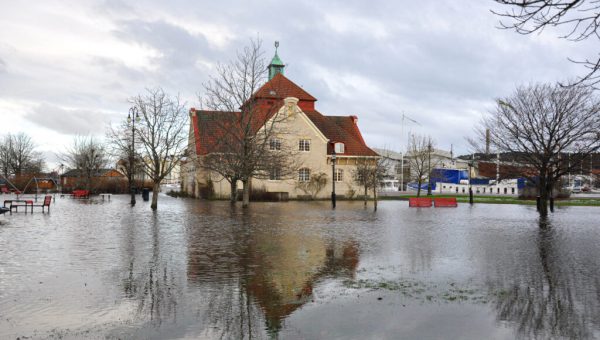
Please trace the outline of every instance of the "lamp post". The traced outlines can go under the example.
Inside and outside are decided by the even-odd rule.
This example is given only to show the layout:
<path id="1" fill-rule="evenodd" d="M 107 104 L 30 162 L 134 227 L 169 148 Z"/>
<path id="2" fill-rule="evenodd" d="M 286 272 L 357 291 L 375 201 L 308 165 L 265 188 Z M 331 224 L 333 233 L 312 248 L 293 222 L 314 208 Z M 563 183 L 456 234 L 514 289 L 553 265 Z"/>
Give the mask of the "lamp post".
<path id="1" fill-rule="evenodd" d="M 335 209 L 336 207 L 336 195 L 335 191 L 336 171 L 335 167 L 336 159 L 335 144 L 333 144 L 333 149 L 331 158 L 332 162 L 332 191 L 331 196 L 332 208 Z"/>
<path id="2" fill-rule="evenodd" d="M 469 201 L 470 205 L 473 205 L 473 193 L 471 183 L 472 179 L 471 178 L 472 167 L 474 166 L 474 153 L 470 162 L 468 162 L 469 169 L 468 178 L 468 185 Z M 495 184 L 498 185 L 498 183 Z"/>
<path id="3" fill-rule="evenodd" d="M 429 140 L 428 147 L 428 186 L 427 195 L 430 196 L 432 195 L 431 188 L 431 172 L 432 174 L 431 167 L 431 155 L 432 149 L 431 140 Z"/>
<path id="4" fill-rule="evenodd" d="M 129 155 L 129 171 L 130 181 L 131 205 L 132 206 L 136 205 L 135 192 L 134 178 L 135 168 L 135 158 L 134 160 L 135 154 L 135 123 L 140 121 L 140 119 L 137 108 L 135 106 L 130 108 L 127 119 L 127 123 L 131 125 L 131 149 Z"/>

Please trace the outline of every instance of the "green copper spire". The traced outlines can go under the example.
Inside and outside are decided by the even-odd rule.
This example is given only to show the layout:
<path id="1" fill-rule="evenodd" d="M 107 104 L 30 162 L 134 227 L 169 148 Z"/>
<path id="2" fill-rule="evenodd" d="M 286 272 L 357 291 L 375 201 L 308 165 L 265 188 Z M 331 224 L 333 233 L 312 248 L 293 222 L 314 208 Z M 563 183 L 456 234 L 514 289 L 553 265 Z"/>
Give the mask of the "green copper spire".
<path id="1" fill-rule="evenodd" d="M 275 48 L 276 48 L 274 57 L 273 57 L 269 66 L 268 65 L 269 77 L 268 79 L 270 80 L 278 73 L 284 73 L 284 70 L 283 70 L 285 66 L 279 57 L 277 53 L 278 45 L 279 47 L 279 42 L 275 40 Z"/>

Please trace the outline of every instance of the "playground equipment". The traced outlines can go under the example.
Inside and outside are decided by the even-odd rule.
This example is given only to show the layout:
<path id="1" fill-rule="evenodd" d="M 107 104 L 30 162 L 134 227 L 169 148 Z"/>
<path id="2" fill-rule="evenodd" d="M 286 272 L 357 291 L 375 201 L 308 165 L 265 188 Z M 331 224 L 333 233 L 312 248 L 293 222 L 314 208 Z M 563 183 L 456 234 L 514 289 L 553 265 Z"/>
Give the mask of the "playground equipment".
<path id="1" fill-rule="evenodd" d="M 37 202 L 38 200 L 38 195 L 40 195 L 43 190 L 48 190 L 54 188 L 58 188 L 58 184 L 55 179 L 47 177 L 35 177 L 30 178 L 25 187 L 21 190 L 14 185 L 9 179 L 0 174 L 0 178 L 4 179 L 7 185 L 2 187 L 1 192 L 3 194 L 7 194 L 12 193 L 16 194 L 16 199 L 18 200 L 22 194 L 26 193 L 31 184 L 35 184 L 34 201 Z M 8 190 L 8 185 L 12 189 Z"/>

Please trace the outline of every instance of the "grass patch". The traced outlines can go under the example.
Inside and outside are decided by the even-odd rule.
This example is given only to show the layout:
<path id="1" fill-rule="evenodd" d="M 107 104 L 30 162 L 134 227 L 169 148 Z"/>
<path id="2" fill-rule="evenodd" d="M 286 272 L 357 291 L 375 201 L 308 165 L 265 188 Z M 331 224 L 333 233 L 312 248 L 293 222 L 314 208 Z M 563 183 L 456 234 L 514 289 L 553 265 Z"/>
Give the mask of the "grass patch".
<path id="1" fill-rule="evenodd" d="M 493 204 L 509 204 L 532 205 L 536 205 L 536 201 L 531 199 L 521 199 L 517 197 L 505 196 L 494 196 L 474 195 L 473 197 L 474 203 Z M 555 206 L 600 206 L 600 198 L 568 198 L 566 199 L 561 199 L 555 200 Z M 428 197 L 437 198 L 456 198 L 459 203 L 469 203 L 469 197 L 465 195 L 456 195 L 444 194 L 442 195 L 433 195 Z M 401 195 L 397 196 L 382 196 L 380 200 L 406 200 L 417 197 L 416 195 Z M 426 195 L 422 195 L 419 197 L 427 197 Z"/>

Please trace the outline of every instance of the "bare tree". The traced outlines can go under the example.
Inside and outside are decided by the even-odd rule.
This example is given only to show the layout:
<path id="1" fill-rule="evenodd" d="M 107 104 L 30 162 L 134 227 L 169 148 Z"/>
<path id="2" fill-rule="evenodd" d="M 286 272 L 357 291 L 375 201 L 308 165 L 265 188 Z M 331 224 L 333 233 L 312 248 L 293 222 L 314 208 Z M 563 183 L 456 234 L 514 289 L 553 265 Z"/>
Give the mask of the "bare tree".
<path id="1" fill-rule="evenodd" d="M 418 186 L 417 193 L 417 197 L 419 197 L 421 192 L 421 188 L 423 181 L 430 178 L 432 169 L 439 163 L 437 158 L 432 159 L 431 155 L 434 149 L 435 145 L 434 141 L 429 137 L 418 135 L 411 135 L 408 147 L 407 157 L 409 161 L 411 179 L 417 182 Z"/>
<path id="2" fill-rule="evenodd" d="M 353 172 L 354 181 L 364 188 L 364 205 L 367 206 L 368 194 L 369 189 L 371 189 L 373 193 L 374 210 L 377 210 L 377 190 L 387 171 L 387 165 L 386 167 L 387 160 L 384 158 L 374 159 L 376 158 L 365 158 L 361 159 L 358 159 L 356 167 Z"/>
<path id="3" fill-rule="evenodd" d="M 62 160 L 70 169 L 77 170 L 83 186 L 88 190 L 92 190 L 92 178 L 98 176 L 98 170 L 104 168 L 108 163 L 108 156 L 106 151 L 104 145 L 91 136 L 78 136 L 73 140 L 73 144 L 69 147 L 67 149 L 66 153 L 60 156 Z"/>
<path id="4" fill-rule="evenodd" d="M 12 175 L 19 176 L 26 172 L 31 173 L 41 172 L 43 165 L 43 159 L 39 153 L 35 151 L 35 144 L 29 136 L 22 132 L 15 134 L 10 133 L 5 135 L 0 143 L 0 168 L 4 176 Z"/>
<path id="5" fill-rule="evenodd" d="M 135 96 L 132 100 L 140 115 L 139 126 L 136 130 L 136 141 L 140 143 L 142 152 L 141 157 L 144 171 L 153 183 L 153 191 L 151 209 L 156 211 L 161 182 L 180 162 L 185 155 L 185 149 L 187 145 L 187 115 L 184 109 L 184 105 L 180 102 L 179 97 L 171 97 L 160 88 L 146 90 L 146 94 Z"/>
<path id="6" fill-rule="evenodd" d="M 559 37 L 576 42 L 587 40 L 588 38 L 599 39 L 598 29 L 600 25 L 600 2 L 592 0 L 494 0 L 498 3 L 509 7 L 509 10 L 503 12 L 491 11 L 506 20 L 501 22 L 501 28 L 512 29 L 521 34 L 529 34 L 543 31 L 546 27 L 565 28 L 564 34 Z M 600 67 L 600 56 L 594 60 L 587 59 L 580 61 L 571 61 L 582 65 L 588 70 L 586 75 L 580 78 L 575 84 L 587 83 L 593 85 L 600 83 L 600 75 L 596 74 Z"/>
<path id="7" fill-rule="evenodd" d="M 243 207 L 249 206 L 250 188 L 252 178 L 268 178 L 275 173 L 278 179 L 290 178 L 297 169 L 294 159 L 294 146 L 285 144 L 278 136 L 285 134 L 282 124 L 287 118 L 289 112 L 281 108 L 284 103 L 279 99 L 269 106 L 259 105 L 252 96 L 265 82 L 267 69 L 261 46 L 261 40 L 250 40 L 250 45 L 238 52 L 236 58 L 229 63 L 217 65 L 217 74 L 204 85 L 204 96 L 199 98 L 204 108 L 208 109 L 214 129 L 213 134 L 218 137 L 209 154 L 199 157 L 198 164 L 203 169 L 216 172 L 228 181 L 231 187 L 230 200 L 235 203 L 237 196 L 237 180 L 243 183 Z M 277 92 L 276 83 L 272 91 Z"/>
<path id="8" fill-rule="evenodd" d="M 519 162 L 531 170 L 521 174 L 536 183 L 540 196 L 540 215 L 546 216 L 548 212 L 547 203 L 552 194 L 552 189 L 562 176 L 579 167 L 583 159 L 589 159 L 590 154 L 600 149 L 600 102 L 591 88 L 583 86 L 562 87 L 558 85 L 539 84 L 518 88 L 510 97 L 498 99 L 496 109 L 484 117 L 477 131 L 480 142 L 484 141 L 486 129 L 490 131 L 491 143 L 501 152 L 519 154 Z M 567 152 L 571 155 L 569 165 L 565 161 Z"/>
<path id="9" fill-rule="evenodd" d="M 132 143 L 132 139 L 135 132 L 133 121 L 129 122 L 130 119 L 121 121 L 117 126 L 110 125 L 106 134 L 107 140 L 107 147 L 109 155 L 116 161 L 119 170 L 123 172 L 127 176 L 129 190 L 132 190 L 132 199 L 131 204 L 135 205 L 134 186 L 135 176 L 144 172 L 143 160 L 140 156 L 140 143 L 136 144 Z M 128 118 L 136 119 L 136 117 L 130 117 Z M 138 176 L 138 183 L 140 178 Z"/>

